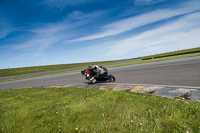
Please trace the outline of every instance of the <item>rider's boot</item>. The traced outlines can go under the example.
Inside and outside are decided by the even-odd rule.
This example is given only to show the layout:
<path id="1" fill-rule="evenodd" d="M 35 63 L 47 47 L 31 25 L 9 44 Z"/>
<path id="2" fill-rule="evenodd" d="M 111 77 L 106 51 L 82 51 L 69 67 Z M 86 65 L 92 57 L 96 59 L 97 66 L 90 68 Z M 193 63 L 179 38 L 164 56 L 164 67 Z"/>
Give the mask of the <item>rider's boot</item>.
<path id="1" fill-rule="evenodd" d="M 95 77 L 93 80 L 92 78 L 92 83 L 95 83 L 96 81 Z"/>

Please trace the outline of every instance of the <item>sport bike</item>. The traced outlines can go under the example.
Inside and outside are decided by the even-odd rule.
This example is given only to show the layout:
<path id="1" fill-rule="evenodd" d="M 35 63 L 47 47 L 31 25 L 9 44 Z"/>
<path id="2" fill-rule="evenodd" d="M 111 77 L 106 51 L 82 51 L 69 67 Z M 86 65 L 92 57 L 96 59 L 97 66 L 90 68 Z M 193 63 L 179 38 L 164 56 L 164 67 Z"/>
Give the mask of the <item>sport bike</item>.
<path id="1" fill-rule="evenodd" d="M 99 76 L 96 78 L 93 77 L 91 73 L 91 72 L 86 69 L 82 71 L 81 70 L 82 75 L 84 75 L 86 79 L 90 81 L 92 83 L 96 83 L 96 81 L 103 82 L 108 82 L 106 81 L 110 82 L 114 82 L 115 81 L 115 77 L 107 72 L 107 69 L 103 69 L 102 72 L 101 70 Z"/>

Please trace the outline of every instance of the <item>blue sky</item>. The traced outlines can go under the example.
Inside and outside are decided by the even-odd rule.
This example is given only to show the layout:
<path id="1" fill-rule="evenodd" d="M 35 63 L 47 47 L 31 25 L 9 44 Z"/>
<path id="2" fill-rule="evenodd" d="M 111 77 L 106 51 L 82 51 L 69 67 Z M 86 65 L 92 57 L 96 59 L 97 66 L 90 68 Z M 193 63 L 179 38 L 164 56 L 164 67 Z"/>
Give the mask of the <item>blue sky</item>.
<path id="1" fill-rule="evenodd" d="M 200 0 L 0 0 L 0 69 L 7 68 L 46 65 L 82 62 L 99 61 L 131 58 L 190 48 L 200 47 Z"/>

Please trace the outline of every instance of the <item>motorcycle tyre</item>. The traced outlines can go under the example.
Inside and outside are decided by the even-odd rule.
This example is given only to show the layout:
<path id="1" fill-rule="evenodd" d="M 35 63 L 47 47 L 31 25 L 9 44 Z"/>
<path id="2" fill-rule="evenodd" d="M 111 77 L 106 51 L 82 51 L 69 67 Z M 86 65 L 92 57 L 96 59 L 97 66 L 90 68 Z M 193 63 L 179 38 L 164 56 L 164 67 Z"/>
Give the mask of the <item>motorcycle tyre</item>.
<path id="1" fill-rule="evenodd" d="M 109 75 L 110 79 L 108 80 L 111 82 L 115 82 L 115 77 L 113 75 Z"/>

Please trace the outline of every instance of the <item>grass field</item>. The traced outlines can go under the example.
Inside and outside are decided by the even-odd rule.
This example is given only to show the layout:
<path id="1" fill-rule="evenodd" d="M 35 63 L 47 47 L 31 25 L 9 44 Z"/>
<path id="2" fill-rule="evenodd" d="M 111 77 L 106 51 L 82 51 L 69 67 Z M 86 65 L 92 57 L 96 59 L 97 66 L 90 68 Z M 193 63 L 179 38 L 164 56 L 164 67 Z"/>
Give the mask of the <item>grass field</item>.
<path id="1" fill-rule="evenodd" d="M 179 99 L 181 98 L 172 99 L 162 98 L 162 97 L 144 94 L 125 92 L 110 91 L 94 89 L 62 88 L 25 88 L 23 89 L 5 90 L 0 92 L 0 132 L 5 133 L 19 133 L 60 132 L 75 133 L 73 132 L 87 133 L 91 132 L 93 133 L 102 132 L 111 133 L 121 132 L 125 133 L 153 132 L 157 133 L 182 132 L 189 132 L 196 133 L 200 132 L 200 103 Z"/>
<path id="2" fill-rule="evenodd" d="M 175 54 L 183 54 L 187 52 L 192 52 L 200 50 L 200 46 L 199 48 L 195 48 L 191 49 L 178 51 L 166 53 L 155 55 L 148 56 L 135 58 L 123 60 L 106 61 L 100 62 L 96 62 L 82 63 L 70 64 L 54 65 L 42 66 L 28 67 L 20 68 L 4 69 L 0 69 L 0 77 L 12 76 L 26 74 L 41 72 L 52 71 L 65 69 L 72 68 L 82 67 L 90 65 L 94 65 L 110 63 L 119 62 L 129 60 L 140 59 L 144 59 L 153 57 L 157 58 L 155 57 L 167 56 Z M 199 53 L 188 54 L 184 55 L 183 56 L 188 57 L 186 56 L 190 57 L 190 55 L 196 55 L 196 56 L 200 55 L 200 51 Z M 178 57 L 182 57 L 179 55 L 175 56 L 171 58 Z M 154 61 L 156 61 L 155 59 Z"/>

